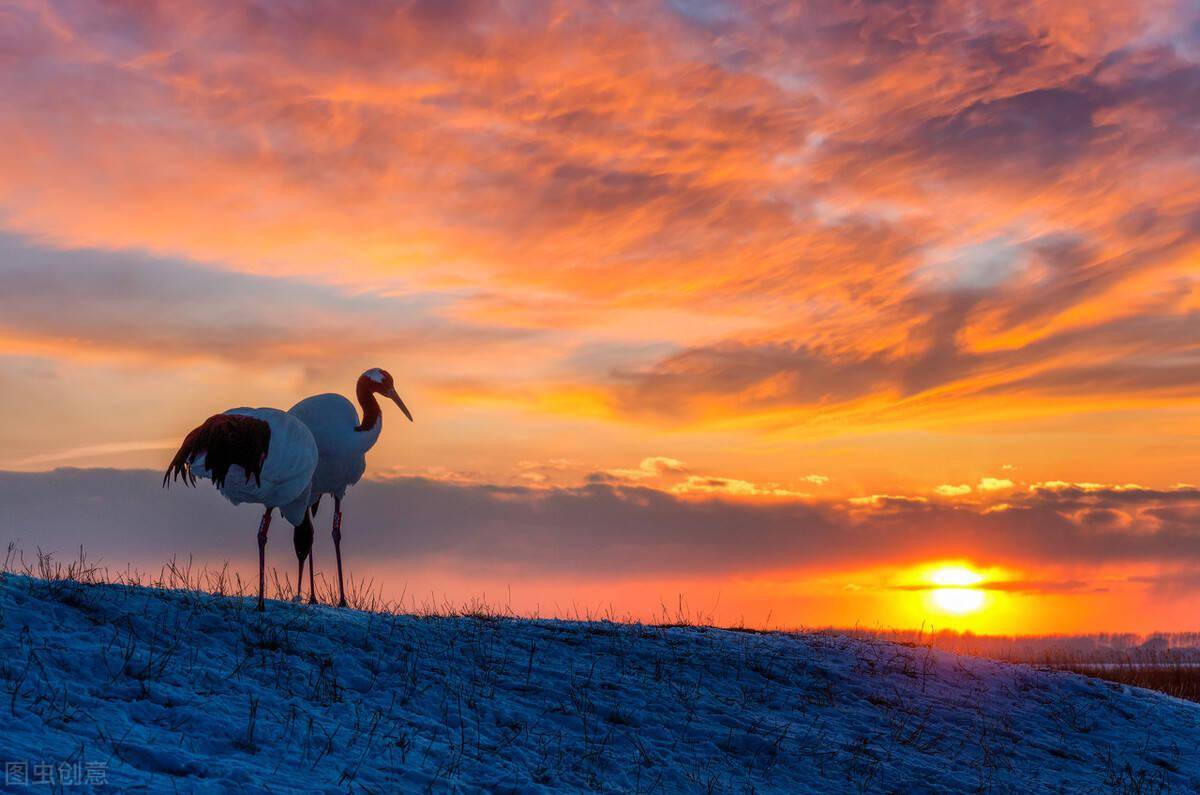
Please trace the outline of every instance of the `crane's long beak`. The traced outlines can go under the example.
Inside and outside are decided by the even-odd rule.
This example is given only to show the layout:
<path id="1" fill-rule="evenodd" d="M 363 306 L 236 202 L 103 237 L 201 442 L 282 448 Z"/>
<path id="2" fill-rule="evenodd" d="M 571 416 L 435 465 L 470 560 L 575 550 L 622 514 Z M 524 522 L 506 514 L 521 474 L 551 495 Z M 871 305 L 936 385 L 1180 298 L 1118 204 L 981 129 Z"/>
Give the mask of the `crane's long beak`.
<path id="1" fill-rule="evenodd" d="M 413 421 L 412 415 L 394 388 L 385 395 L 395 403 L 409 420 Z"/>

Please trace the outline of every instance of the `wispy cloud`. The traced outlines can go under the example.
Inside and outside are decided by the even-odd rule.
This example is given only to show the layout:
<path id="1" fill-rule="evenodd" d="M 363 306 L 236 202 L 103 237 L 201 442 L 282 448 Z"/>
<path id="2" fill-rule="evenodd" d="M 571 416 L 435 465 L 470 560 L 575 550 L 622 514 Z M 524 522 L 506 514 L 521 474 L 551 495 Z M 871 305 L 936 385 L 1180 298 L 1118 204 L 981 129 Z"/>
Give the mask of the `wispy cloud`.
<path id="1" fill-rule="evenodd" d="M 354 290 L 292 278 L 275 278 L 225 271 L 185 260 L 157 258 L 130 252 L 49 249 L 16 237 L 0 235 L 0 334 L 54 343 L 62 357 L 105 354 L 120 358 L 139 357 L 152 366 L 165 367 L 198 359 L 252 366 L 290 362 L 316 368 L 344 356 L 348 348 L 365 357 L 407 347 L 406 356 L 466 357 L 485 348 L 493 357 L 507 344 L 530 341 L 536 332 L 486 326 L 449 319 L 440 313 L 447 299 L 434 293 L 393 295 L 380 291 Z"/>
<path id="2" fill-rule="evenodd" d="M 686 463 L 677 459 L 663 456 L 644 457 L 637 469 L 630 469 L 620 468 L 605 470 L 605 474 L 617 479 L 634 480 L 642 480 L 652 478 L 659 478 L 665 475 L 680 474 L 686 474 L 689 469 Z"/>
<path id="3" fill-rule="evenodd" d="M 896 570 L 937 559 L 971 559 L 1019 569 L 1052 566 L 1153 564 L 1165 567 L 1200 566 L 1200 492 L 1194 489 L 1029 490 L 1010 495 L 1006 511 L 897 495 L 876 495 L 852 502 L 816 498 L 745 501 L 733 490 L 716 489 L 703 497 L 641 486 L 591 482 L 576 486 L 526 487 L 489 484 L 450 474 L 443 478 L 398 476 L 356 485 L 345 528 L 360 555 L 410 564 L 451 560 L 465 572 L 501 565 L 540 576 L 568 574 L 586 576 L 746 575 L 886 566 Z M 0 534 L 37 541 L 44 548 L 73 549 L 82 543 L 111 560 L 156 563 L 175 553 L 217 560 L 249 547 L 255 511 L 231 509 L 211 488 L 164 492 L 155 472 L 64 469 L 39 473 L 0 473 L 0 500 L 6 507 Z M 994 578 L 982 587 L 1013 592 L 1069 592 L 1108 586 L 1071 577 L 1053 581 Z M 1089 512 L 1116 510 L 1130 517 L 1126 524 L 1091 522 Z M 1193 577 L 1173 580 L 1173 588 L 1196 583 Z"/>
<path id="4" fill-rule="evenodd" d="M 948 484 L 943 484 L 935 487 L 934 492 L 940 496 L 951 497 L 961 496 L 972 493 L 972 486 L 965 484 L 956 485 Z"/>
<path id="5" fill-rule="evenodd" d="M 131 452 L 173 450 L 179 446 L 180 439 L 158 439 L 153 440 L 117 442 L 89 445 L 28 457 L 11 463 L 17 466 L 28 466 L 84 460 L 92 457 Z"/>

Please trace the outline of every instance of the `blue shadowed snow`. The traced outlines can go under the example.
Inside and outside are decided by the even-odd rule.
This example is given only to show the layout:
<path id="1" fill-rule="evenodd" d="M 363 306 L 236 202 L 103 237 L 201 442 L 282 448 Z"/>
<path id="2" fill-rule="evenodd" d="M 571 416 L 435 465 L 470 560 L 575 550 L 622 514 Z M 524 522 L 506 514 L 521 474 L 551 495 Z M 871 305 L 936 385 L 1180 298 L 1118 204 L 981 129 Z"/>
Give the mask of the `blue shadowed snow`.
<path id="1" fill-rule="evenodd" d="M 394 791 L 401 790 L 535 792 L 562 790 L 654 791 L 1003 792 L 1193 791 L 1200 788 L 1200 707 L 1161 695 L 1075 676 L 886 643 L 815 634 L 789 635 L 599 623 L 395 616 L 271 602 L 265 615 L 253 613 L 251 600 L 119 585 L 89 585 L 4 574 L 0 579 L 0 761 L 91 764 L 108 783 L 66 787 L 66 791 Z"/>

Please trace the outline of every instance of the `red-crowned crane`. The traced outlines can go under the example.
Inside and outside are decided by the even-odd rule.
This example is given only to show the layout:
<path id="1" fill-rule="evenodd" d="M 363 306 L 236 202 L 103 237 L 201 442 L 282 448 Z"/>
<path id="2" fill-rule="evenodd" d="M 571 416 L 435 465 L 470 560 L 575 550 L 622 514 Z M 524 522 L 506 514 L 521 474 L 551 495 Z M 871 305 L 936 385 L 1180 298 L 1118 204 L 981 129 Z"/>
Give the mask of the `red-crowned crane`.
<path id="1" fill-rule="evenodd" d="M 177 478 L 194 487 L 197 478 L 208 478 L 225 498 L 235 505 L 243 503 L 261 504 L 265 509 L 258 531 L 259 565 L 259 596 L 257 610 L 264 610 L 264 575 L 267 534 L 273 510 L 278 508 L 282 516 L 295 527 L 307 522 L 310 488 L 319 457 L 317 445 L 305 423 L 278 409 L 241 407 L 212 416 L 188 434 L 167 469 L 163 481 L 164 488 Z"/>
<path id="2" fill-rule="evenodd" d="M 303 399 L 287 412 L 305 424 L 315 439 L 319 455 L 310 490 L 312 502 L 310 516 L 315 516 L 322 495 L 332 495 L 334 502 L 332 533 L 338 569 L 339 606 L 346 607 L 340 547 L 342 515 L 341 502 L 347 489 L 359 481 L 366 469 L 365 456 L 379 438 L 382 428 L 382 413 L 376 395 L 382 395 L 392 400 L 411 422 L 413 416 L 397 393 L 391 374 L 379 368 L 372 368 L 357 378 L 356 397 L 362 409 L 361 421 L 353 404 L 345 397 L 332 393 L 319 394 Z M 311 556 L 314 532 L 310 518 L 295 527 L 294 544 L 299 561 L 298 600 L 300 595 L 305 559 L 309 559 L 310 583 L 310 603 L 316 603 Z"/>

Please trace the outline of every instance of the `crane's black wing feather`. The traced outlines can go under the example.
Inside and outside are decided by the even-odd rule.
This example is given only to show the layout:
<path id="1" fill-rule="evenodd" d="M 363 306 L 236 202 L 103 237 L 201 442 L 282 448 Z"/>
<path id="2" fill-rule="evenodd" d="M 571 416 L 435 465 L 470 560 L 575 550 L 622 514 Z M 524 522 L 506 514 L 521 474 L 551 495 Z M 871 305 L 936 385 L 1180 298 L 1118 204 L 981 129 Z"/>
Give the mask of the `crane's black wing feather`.
<path id="1" fill-rule="evenodd" d="M 269 449 L 270 427 L 266 421 L 253 417 L 234 414 L 218 414 L 211 417 L 188 434 L 167 469 L 163 481 L 164 488 L 181 477 L 185 485 L 195 485 L 196 479 L 191 470 L 191 464 L 201 455 L 205 456 L 204 467 L 210 472 L 213 484 L 218 488 L 222 487 L 231 466 L 240 465 L 246 473 L 247 482 L 252 475 L 261 487 L 261 470 Z"/>

